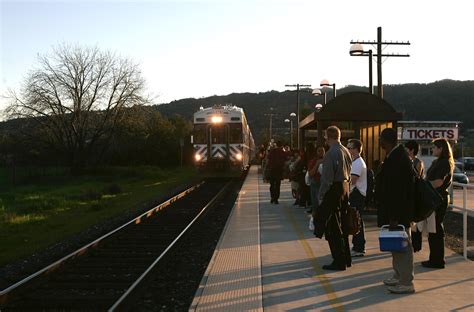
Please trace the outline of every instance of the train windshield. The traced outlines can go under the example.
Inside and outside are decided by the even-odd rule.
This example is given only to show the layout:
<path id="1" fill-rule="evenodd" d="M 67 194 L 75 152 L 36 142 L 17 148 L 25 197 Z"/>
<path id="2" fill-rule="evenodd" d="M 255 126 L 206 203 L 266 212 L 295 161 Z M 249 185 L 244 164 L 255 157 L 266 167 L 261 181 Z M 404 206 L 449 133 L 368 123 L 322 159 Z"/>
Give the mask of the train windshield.
<path id="1" fill-rule="evenodd" d="M 230 128 L 230 144 L 242 143 L 242 124 L 238 124 L 236 123 L 234 124 L 229 124 Z"/>
<path id="2" fill-rule="evenodd" d="M 196 124 L 195 126 L 194 124 L 193 139 L 195 144 L 207 144 L 206 133 L 207 125 L 203 124 Z"/>
<path id="3" fill-rule="evenodd" d="M 218 125 L 209 127 L 209 125 L 204 124 L 200 124 L 194 125 L 193 138 L 195 144 L 207 144 L 207 131 L 209 131 L 209 139 L 211 140 L 210 144 L 227 144 L 227 133 L 229 133 L 229 144 L 235 144 L 242 143 L 242 124 L 234 123 L 236 124 Z"/>

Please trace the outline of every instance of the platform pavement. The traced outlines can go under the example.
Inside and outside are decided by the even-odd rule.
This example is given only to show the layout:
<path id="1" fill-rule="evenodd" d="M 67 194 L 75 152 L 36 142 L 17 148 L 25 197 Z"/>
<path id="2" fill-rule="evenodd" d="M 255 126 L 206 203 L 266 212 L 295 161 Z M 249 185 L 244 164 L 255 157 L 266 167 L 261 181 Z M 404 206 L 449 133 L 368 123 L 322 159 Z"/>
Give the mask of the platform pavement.
<path id="1" fill-rule="evenodd" d="M 381 281 L 391 276 L 391 254 L 379 252 L 378 235 L 374 217 L 368 218 L 366 224 L 367 254 L 363 257 L 354 259 L 353 266 L 347 270 L 334 272 L 321 270 L 322 265 L 332 261 L 326 240 L 316 239 L 308 229 L 308 217 L 303 209 L 292 205 L 294 200 L 291 196 L 289 183 L 282 182 L 282 194 L 279 205 L 270 204 L 268 185 L 262 182 L 261 177 L 256 178 L 257 172 L 253 167 L 245 183 L 230 219 L 192 306 L 191 310 L 238 311 L 252 310 L 257 311 L 437 311 L 474 311 L 474 262 L 465 260 L 459 255 L 448 249 L 446 250 L 447 268 L 442 270 L 429 269 L 421 267 L 420 262 L 428 258 L 428 248 L 425 240 L 423 250 L 415 255 L 415 282 L 416 293 L 409 295 L 397 295 L 389 293 Z M 248 263 L 237 267 L 217 264 L 229 248 L 235 248 L 231 258 L 234 263 Z M 226 237 L 232 237 L 233 242 L 228 248 L 222 244 Z M 258 209 L 259 216 L 248 217 Z M 234 236 L 230 224 L 239 232 Z M 235 252 L 236 247 L 241 248 L 241 252 Z M 239 217 L 247 218 L 239 223 Z M 246 236 L 257 236 L 250 240 Z M 219 277 L 210 283 L 214 276 Z M 213 273 L 215 267 L 221 268 Z M 245 229 L 238 229 L 244 224 Z M 261 261 L 255 262 L 256 257 Z M 256 219 L 260 226 L 255 224 Z"/>

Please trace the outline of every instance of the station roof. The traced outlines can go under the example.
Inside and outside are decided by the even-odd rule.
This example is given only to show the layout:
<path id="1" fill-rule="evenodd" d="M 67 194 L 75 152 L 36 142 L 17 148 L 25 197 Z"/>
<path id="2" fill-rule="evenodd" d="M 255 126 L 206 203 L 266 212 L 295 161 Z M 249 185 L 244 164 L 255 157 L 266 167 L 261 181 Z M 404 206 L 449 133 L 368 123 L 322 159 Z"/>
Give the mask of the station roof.
<path id="1" fill-rule="evenodd" d="M 350 92 L 337 96 L 330 101 L 318 112 L 313 112 L 298 124 L 301 129 L 315 129 L 317 121 L 364 121 L 368 122 L 375 121 L 397 121 L 402 119 L 402 113 L 398 112 L 386 101 L 375 95 L 364 92 Z"/>

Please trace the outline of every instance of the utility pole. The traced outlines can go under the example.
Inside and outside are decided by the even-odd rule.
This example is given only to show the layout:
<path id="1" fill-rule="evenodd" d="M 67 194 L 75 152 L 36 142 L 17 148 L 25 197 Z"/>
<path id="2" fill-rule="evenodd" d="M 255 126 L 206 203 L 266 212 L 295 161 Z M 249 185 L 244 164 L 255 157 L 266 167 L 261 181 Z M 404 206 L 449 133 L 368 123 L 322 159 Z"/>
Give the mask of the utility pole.
<path id="1" fill-rule="evenodd" d="M 301 148 L 300 135 L 300 131 L 299 126 L 300 118 L 299 99 L 299 93 L 300 87 L 311 87 L 311 85 L 299 84 L 288 84 L 284 86 L 287 87 L 296 87 L 297 94 L 296 105 L 297 125 L 297 148 L 299 149 Z"/>
<path id="2" fill-rule="evenodd" d="M 264 114 L 264 116 L 269 116 L 269 140 L 273 139 L 272 138 L 272 122 L 273 116 L 278 115 L 273 113 L 273 107 L 270 107 L 270 113 L 268 114 Z"/>
<path id="3" fill-rule="evenodd" d="M 403 42 L 395 41 L 397 42 L 391 41 L 382 41 L 382 27 L 377 27 L 377 41 L 351 41 L 350 44 L 365 44 L 376 45 L 377 52 L 374 56 L 378 57 L 377 58 L 377 83 L 378 97 L 383 98 L 382 70 L 382 57 L 409 57 L 409 54 L 393 54 L 395 53 L 383 54 L 382 51 L 382 45 L 410 45 L 410 41 Z"/>

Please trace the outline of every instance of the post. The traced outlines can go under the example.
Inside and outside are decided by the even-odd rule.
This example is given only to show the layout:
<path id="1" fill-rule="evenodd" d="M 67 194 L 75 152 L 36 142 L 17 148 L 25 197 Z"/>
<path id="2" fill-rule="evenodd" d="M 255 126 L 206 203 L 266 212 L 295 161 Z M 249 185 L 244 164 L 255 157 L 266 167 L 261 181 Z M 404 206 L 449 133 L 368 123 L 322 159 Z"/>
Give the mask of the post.
<path id="1" fill-rule="evenodd" d="M 300 131 L 299 127 L 300 117 L 299 100 L 299 84 L 297 84 L 297 145 L 298 151 L 300 148 Z"/>
<path id="2" fill-rule="evenodd" d="M 463 186 L 463 233 L 463 255 L 466 260 L 468 260 L 467 255 L 467 218 L 468 214 L 467 209 L 467 186 Z"/>
<path id="3" fill-rule="evenodd" d="M 377 31 L 377 70 L 378 86 L 377 84 L 378 92 L 378 97 L 383 98 L 382 74 L 382 28 L 378 26 Z"/>
<path id="4" fill-rule="evenodd" d="M 290 120 L 290 146 L 292 150 L 293 148 L 293 122 L 291 118 Z"/>
<path id="5" fill-rule="evenodd" d="M 335 83 L 331 86 L 333 86 L 333 100 L 336 96 L 336 84 Z"/>
<path id="6" fill-rule="evenodd" d="M 369 50 L 369 93 L 372 94 L 373 94 L 373 89 L 372 72 L 372 50 Z"/>

